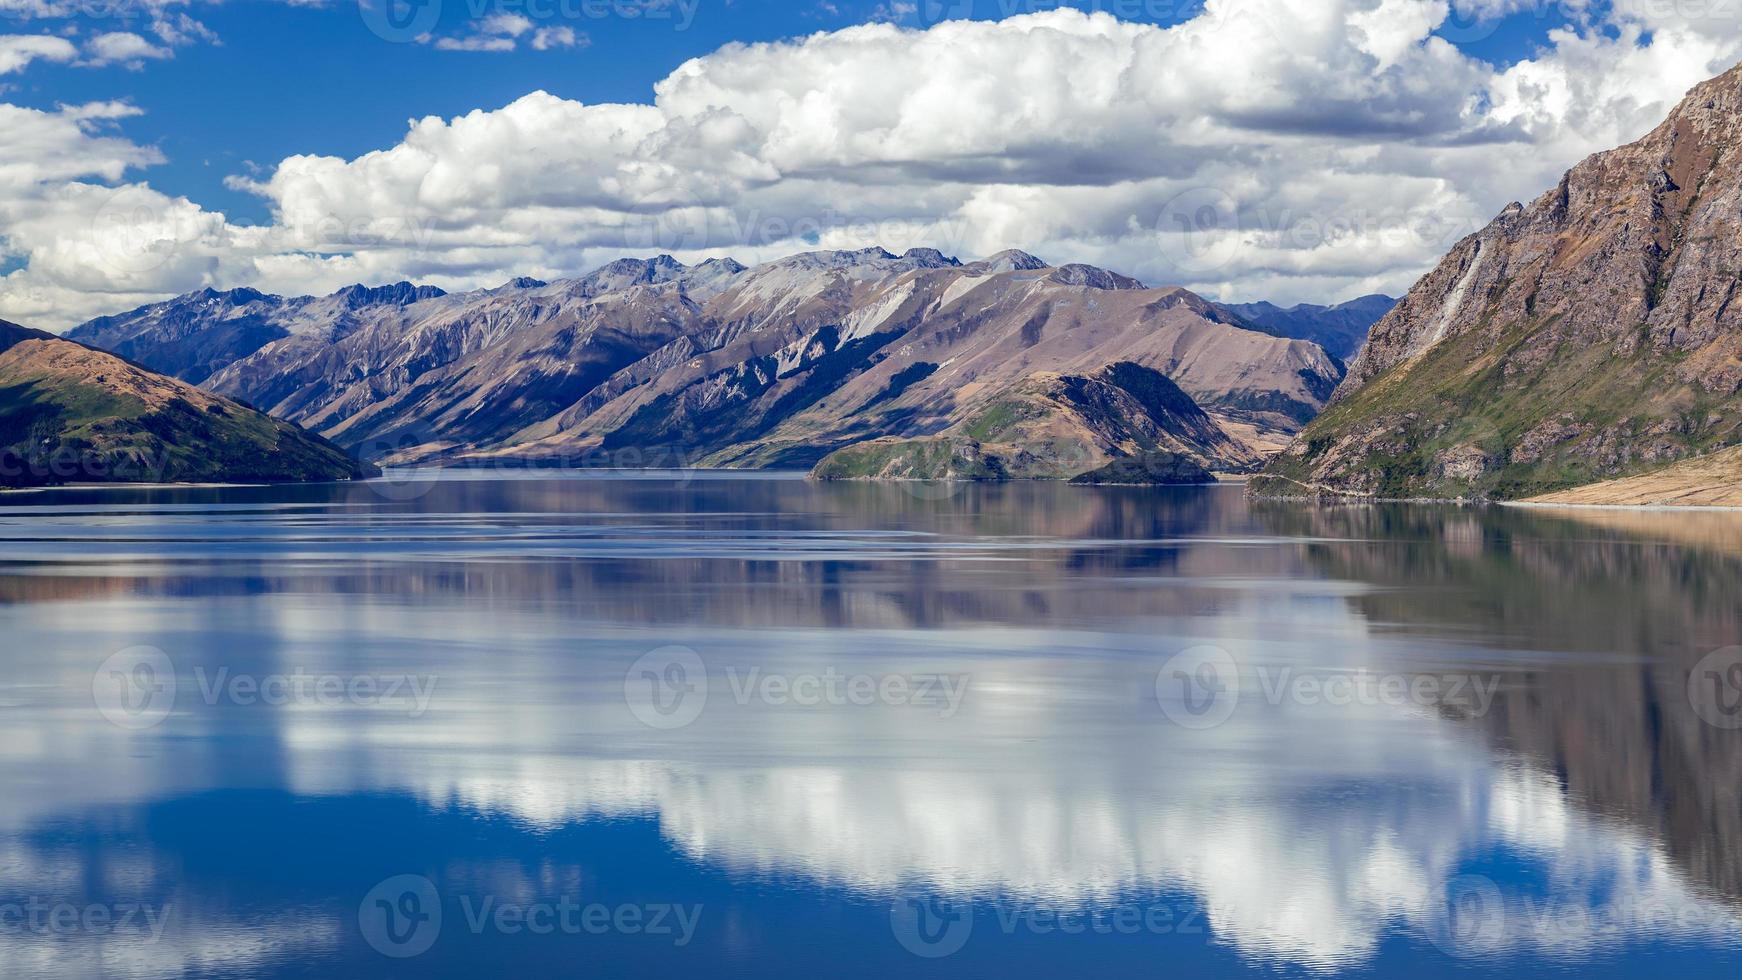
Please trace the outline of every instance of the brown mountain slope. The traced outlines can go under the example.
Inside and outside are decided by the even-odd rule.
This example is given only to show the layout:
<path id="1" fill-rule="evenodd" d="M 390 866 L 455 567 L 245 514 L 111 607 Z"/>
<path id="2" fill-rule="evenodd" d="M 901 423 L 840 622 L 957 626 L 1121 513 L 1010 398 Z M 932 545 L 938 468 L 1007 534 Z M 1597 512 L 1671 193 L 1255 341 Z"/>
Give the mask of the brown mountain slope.
<path id="1" fill-rule="evenodd" d="M 294 426 L 176 380 L 150 372 L 119 358 L 49 334 L 0 321 L 0 487 L 38 486 L 78 482 L 270 482 L 342 480 L 364 475 L 365 467 L 333 445 Z"/>
<path id="2" fill-rule="evenodd" d="M 1695 88 L 1660 127 L 1636 143 L 1586 159 L 1530 206 L 1512 205 L 1487 229 L 1463 241 L 1378 324 L 1327 411 L 1273 464 L 1258 489 L 1283 492 L 1301 488 L 1380 496 L 1528 496 L 1661 467 L 1673 461 L 1742 441 L 1742 261 L 1742 67 Z"/>
<path id="3" fill-rule="evenodd" d="M 908 438 L 935 435 L 963 421 L 1013 385 L 1039 371 L 1084 376 L 1126 360 L 1163 372 L 1213 414 L 1270 431 L 1293 431 L 1328 399 L 1342 367 L 1314 344 L 1273 337 L 1240 328 L 1199 297 L 1180 289 L 1146 289 L 1129 280 L 1046 266 L 1027 256 L 968 265 L 917 266 L 885 254 L 818 253 L 752 268 L 697 311 L 703 322 L 723 325 L 724 343 L 696 345 L 690 337 L 622 372 L 559 415 L 517 433 L 492 450 L 500 454 L 538 457 L 677 442 L 705 463 L 733 466 L 807 466 L 838 447 L 885 436 Z"/>
<path id="4" fill-rule="evenodd" d="M 1124 361 L 1084 377 L 1039 371 L 998 393 L 939 435 L 910 439 L 876 439 L 841 448 L 820 461 L 813 474 L 824 479 L 887 478 L 920 479 L 1066 479 L 1105 467 L 1114 461 L 1158 453 L 1179 454 L 1210 468 L 1245 472 L 1257 464 L 1258 456 L 1231 438 L 1221 426 L 1160 372 Z"/>
<path id="5" fill-rule="evenodd" d="M 796 255 L 748 268 L 726 259 L 686 266 L 668 257 L 619 261 L 585 277 L 548 283 L 524 279 L 472 294 L 439 295 L 407 288 L 368 292 L 371 302 L 284 301 L 253 294 L 198 294 L 98 322 L 79 335 L 127 343 L 152 365 L 197 365 L 207 389 L 248 401 L 375 458 L 460 460 L 502 456 L 583 460 L 600 451 L 729 466 L 807 466 L 835 448 L 878 436 L 918 437 L 939 433 L 994 395 L 1037 371 L 1084 376 L 1120 360 L 1159 369 L 1219 419 L 1253 442 L 1284 440 L 1321 409 L 1345 370 L 1316 344 L 1258 333 L 1188 291 L 1151 288 L 1104 270 L 1074 265 L 1055 267 L 1017 251 L 966 265 L 927 248 L 897 256 L 874 249 Z"/>

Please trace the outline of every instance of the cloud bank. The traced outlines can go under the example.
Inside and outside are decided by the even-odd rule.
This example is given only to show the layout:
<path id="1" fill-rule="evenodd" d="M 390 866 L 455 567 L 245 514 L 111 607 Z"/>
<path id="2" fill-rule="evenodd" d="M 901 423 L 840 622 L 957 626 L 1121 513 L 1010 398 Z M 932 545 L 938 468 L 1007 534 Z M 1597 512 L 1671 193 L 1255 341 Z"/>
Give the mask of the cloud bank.
<path id="1" fill-rule="evenodd" d="M 1510 200 L 1534 198 L 1580 157 L 1642 136 L 1690 86 L 1742 60 L 1742 7 L 1625 0 L 1598 13 L 1573 6 L 1536 56 L 1505 67 L 1481 62 L 1433 32 L 1507 13 L 1509 0 L 1449 4 L 1443 0 L 1208 0 L 1200 16 L 1168 29 L 1063 9 L 990 21 L 946 21 L 923 31 L 882 22 L 770 44 L 731 45 L 682 65 L 657 84 L 652 104 L 586 104 L 536 91 L 500 108 L 414 120 L 400 143 L 353 159 L 292 155 L 261 176 L 231 181 L 271 203 L 273 224 L 247 227 L 142 182 L 157 155 L 108 131 L 126 106 L 65 108 L 53 114 L 0 106 L 27 136 L 0 146 L 1 317 L 55 327 L 209 284 L 305 293 L 402 278 L 459 288 L 574 274 L 624 254 L 731 255 L 745 261 L 816 247 L 933 246 L 968 257 L 1018 246 L 1057 261 L 1087 261 L 1227 299 L 1334 300 L 1369 291 L 1401 292 L 1458 238 L 1482 226 Z"/>

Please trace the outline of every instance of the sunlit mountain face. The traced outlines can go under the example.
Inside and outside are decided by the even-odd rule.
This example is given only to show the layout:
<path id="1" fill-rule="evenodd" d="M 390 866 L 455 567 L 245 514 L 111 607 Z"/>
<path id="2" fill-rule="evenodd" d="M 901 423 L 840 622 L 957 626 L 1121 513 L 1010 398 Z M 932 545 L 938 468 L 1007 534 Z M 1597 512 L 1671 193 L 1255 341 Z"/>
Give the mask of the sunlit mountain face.
<path id="1" fill-rule="evenodd" d="M 1244 499 L 1236 489 L 1087 490 L 1048 485 L 968 487 L 928 498 L 924 487 L 834 486 L 771 478 L 561 478 L 475 474 L 359 487 L 69 492 L 12 497 L 0 517 L 0 607 L 12 671 L 2 696 L 0 840 L 8 873 L 0 903 L 135 906 L 137 928 L 0 934 L 8 961 L 30 971 L 75 961 L 112 976 L 291 976 L 301 970 L 441 976 L 589 961 L 605 974 L 985 974 L 1027 969 L 1123 973 L 1159 964 L 1200 973 L 1507 975 L 1544 968 L 1605 975 L 1736 962 L 1739 743 L 1689 688 L 1712 653 L 1742 636 L 1734 597 L 1742 568 L 1722 540 L 1680 543 L 1646 517 L 1624 529 L 1511 511 L 1385 507 L 1318 510 Z M 431 952 L 402 957 L 364 921 L 378 885 L 409 874 L 443 915 Z M 688 929 L 517 932 L 479 909 L 551 907 L 565 900 L 690 923 Z"/>

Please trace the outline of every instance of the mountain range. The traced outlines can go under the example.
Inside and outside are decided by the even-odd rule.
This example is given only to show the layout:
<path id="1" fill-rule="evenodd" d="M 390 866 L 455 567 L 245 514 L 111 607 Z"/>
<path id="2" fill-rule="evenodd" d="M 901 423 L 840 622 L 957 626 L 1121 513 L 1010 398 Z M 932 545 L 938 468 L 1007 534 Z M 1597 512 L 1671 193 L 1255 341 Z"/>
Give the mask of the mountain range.
<path id="1" fill-rule="evenodd" d="M 60 444 L 123 455 L 181 445 L 152 427 L 169 426 L 179 439 L 293 447 L 285 460 L 242 467 L 264 475 L 277 464 L 312 474 L 355 471 L 339 452 L 390 463 L 515 461 L 816 468 L 819 475 L 853 477 L 1071 477 L 1092 471 L 1183 473 L 1264 469 L 1253 486 L 1264 493 L 1401 497 L 1729 500 L 1742 469 L 1742 179 L 1742 66 L 1693 89 L 1662 124 L 1637 142 L 1584 159 L 1535 202 L 1510 204 L 1489 226 L 1460 242 L 1399 301 L 1372 295 L 1333 306 L 1214 303 L 1182 288 L 1156 288 L 1091 265 L 1054 266 L 1017 250 L 967 264 L 932 249 L 810 252 L 752 266 L 721 258 L 688 266 L 668 256 L 620 260 L 576 279 L 521 279 L 464 294 L 405 283 L 290 299 L 249 289 L 205 290 L 78 326 L 64 342 L 7 324 L 0 403 L 11 460 Z M 176 473 L 214 472 L 196 451 L 177 454 Z M 292 425 L 265 423 L 248 404 Z M 110 407 L 132 427 L 105 424 Z"/>
<path id="2" fill-rule="evenodd" d="M 722 258 L 687 266 L 668 256 L 619 260 L 579 279 L 517 279 L 496 288 L 456 294 L 405 283 L 379 288 L 352 287 L 327 297 L 282 298 L 247 289 L 199 292 L 82 325 L 67 335 L 294 422 L 366 458 L 391 463 L 515 460 L 808 468 L 835 451 L 873 440 L 950 437 L 1013 399 L 1057 423 L 1029 419 L 1009 433 L 1034 472 L 1068 477 L 1074 461 L 1097 465 L 1146 445 L 1177 449 L 1217 469 L 1252 469 L 1322 410 L 1347 368 L 1314 340 L 1279 335 L 1359 315 L 1291 312 L 1290 327 L 1263 327 L 1181 288 L 1157 288 L 1087 265 L 1053 266 L 1017 250 L 968 264 L 926 248 L 898 255 L 871 249 L 800 254 L 750 267 Z M 1089 416 L 1111 405 L 1103 372 L 1124 363 L 1121 376 L 1153 395 L 1165 383 L 1192 411 L 1163 410 L 1117 432 Z"/>
<path id="3" fill-rule="evenodd" d="M 1264 301 L 1241 304 L 1218 304 L 1220 308 L 1250 328 L 1277 336 L 1312 341 L 1342 361 L 1350 361 L 1359 353 L 1372 327 L 1395 307 L 1398 301 L 1392 297 L 1374 294 L 1330 306 L 1299 304 L 1286 308 Z"/>
<path id="4" fill-rule="evenodd" d="M 290 424 L 98 350 L 49 334 L 0 320 L 0 486 L 17 488 L 75 482 L 286 482 L 352 479 L 374 473 L 337 447 Z"/>
<path id="5" fill-rule="evenodd" d="M 1376 325 L 1329 407 L 1269 469 L 1257 488 L 1277 492 L 1326 492 L 1388 497 L 1527 497 L 1662 468 L 1678 461 L 1742 443 L 1742 213 L 1742 71 L 1740 67 L 1693 89 L 1662 124 L 1636 143 L 1589 157 L 1567 172 L 1559 184 L 1528 205 L 1513 203 L 1487 228 L 1463 240 Z"/>

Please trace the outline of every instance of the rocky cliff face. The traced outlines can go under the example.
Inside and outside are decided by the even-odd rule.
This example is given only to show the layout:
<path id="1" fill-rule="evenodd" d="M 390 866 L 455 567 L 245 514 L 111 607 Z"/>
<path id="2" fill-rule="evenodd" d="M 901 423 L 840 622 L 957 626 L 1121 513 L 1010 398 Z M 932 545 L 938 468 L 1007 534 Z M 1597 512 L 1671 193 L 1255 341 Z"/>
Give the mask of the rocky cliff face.
<path id="1" fill-rule="evenodd" d="M 1694 89 L 1662 125 L 1635 144 L 1587 158 L 1533 204 L 1509 206 L 1487 229 L 1463 241 L 1375 327 L 1330 407 L 1272 467 L 1264 489 L 1306 488 L 1388 496 L 1526 496 L 1647 470 L 1742 440 L 1742 307 L 1735 302 L 1742 279 L 1742 72 L 1741 67 Z"/>
<path id="2" fill-rule="evenodd" d="M 269 335 L 237 326 L 260 312 L 189 314 L 199 304 L 177 301 L 80 328 L 78 336 L 131 349 L 144 362 L 195 375 L 212 391 L 246 400 L 378 459 L 569 458 L 657 450 L 667 461 L 737 466 L 808 466 L 835 449 L 872 438 L 936 436 L 1037 371 L 1080 377 L 1125 360 L 1165 373 L 1218 420 L 1245 432 L 1292 433 L 1323 407 L 1344 368 L 1315 344 L 1253 332 L 1189 291 L 1155 288 L 1088 265 L 1056 267 L 1017 251 L 967 265 L 927 248 L 896 255 L 870 250 L 800 254 L 751 268 L 723 259 L 688 267 L 669 258 L 619 261 L 578 280 L 517 280 L 500 288 L 461 295 L 423 295 L 397 287 L 363 305 L 334 299 L 281 301 Z"/>
<path id="3" fill-rule="evenodd" d="M 343 480 L 368 475 L 373 469 L 357 462 L 337 447 L 292 425 L 84 345 L 0 321 L 0 486 L 14 487 L 113 482 L 274 482 Z"/>

